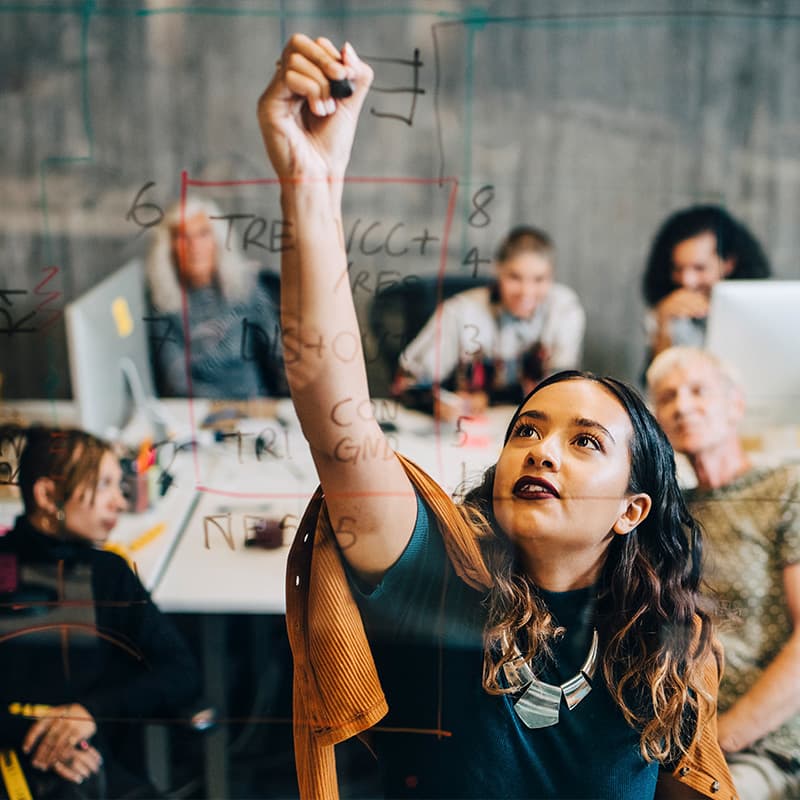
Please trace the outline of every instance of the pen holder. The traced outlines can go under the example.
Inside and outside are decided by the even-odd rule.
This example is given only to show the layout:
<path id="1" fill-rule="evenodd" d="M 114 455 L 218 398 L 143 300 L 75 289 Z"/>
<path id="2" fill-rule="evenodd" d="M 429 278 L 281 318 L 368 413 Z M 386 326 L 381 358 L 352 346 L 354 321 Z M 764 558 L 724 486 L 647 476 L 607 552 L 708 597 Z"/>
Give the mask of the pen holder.
<path id="1" fill-rule="evenodd" d="M 146 511 L 149 506 L 149 482 L 147 472 L 137 472 L 135 463 L 126 459 L 121 459 L 123 474 L 121 485 L 122 491 L 129 504 L 128 510 L 133 513 L 140 513 Z"/>

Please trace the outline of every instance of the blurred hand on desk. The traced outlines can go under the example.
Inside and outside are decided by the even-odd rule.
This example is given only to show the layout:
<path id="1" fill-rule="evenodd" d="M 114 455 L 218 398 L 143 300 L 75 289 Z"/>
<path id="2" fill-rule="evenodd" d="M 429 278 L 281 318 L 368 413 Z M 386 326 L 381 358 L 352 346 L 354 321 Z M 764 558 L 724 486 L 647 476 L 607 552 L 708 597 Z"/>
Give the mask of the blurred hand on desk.
<path id="1" fill-rule="evenodd" d="M 459 418 L 466 416 L 479 416 L 485 413 L 489 405 L 488 393 L 481 391 L 472 392 L 460 391 L 455 393 L 443 390 L 434 393 L 433 413 L 435 418 L 448 422 L 457 422 Z"/>

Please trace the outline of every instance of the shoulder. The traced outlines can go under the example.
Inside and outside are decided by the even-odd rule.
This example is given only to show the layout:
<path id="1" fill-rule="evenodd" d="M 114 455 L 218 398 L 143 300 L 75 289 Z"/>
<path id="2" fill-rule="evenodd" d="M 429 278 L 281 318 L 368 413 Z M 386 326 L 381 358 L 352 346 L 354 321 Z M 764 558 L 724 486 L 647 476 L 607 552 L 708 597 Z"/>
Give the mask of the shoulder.
<path id="1" fill-rule="evenodd" d="M 558 283 L 554 283 L 550 290 L 549 297 L 550 302 L 555 306 L 560 307 L 574 307 L 583 308 L 577 293 L 571 287 Z"/>
<path id="2" fill-rule="evenodd" d="M 755 466 L 747 473 L 728 487 L 730 494 L 740 493 L 749 496 L 773 499 L 777 501 L 787 501 L 795 499 L 800 491 L 800 461 L 786 461 L 781 463 Z"/>
<path id="3" fill-rule="evenodd" d="M 139 579 L 126 560 L 120 555 L 109 550 L 91 548 L 89 552 L 89 560 L 97 579 L 104 584 L 114 588 L 116 593 L 128 592 L 132 590 L 145 591 Z"/>
<path id="4" fill-rule="evenodd" d="M 488 287 L 478 287 L 455 294 L 444 300 L 438 308 L 441 307 L 441 321 L 449 326 L 477 325 L 479 329 L 483 329 L 494 322 L 494 316 Z M 436 319 L 438 310 L 434 309 L 428 319 L 428 324 L 432 324 Z"/>
<path id="5" fill-rule="evenodd" d="M 95 548 L 91 548 L 88 552 L 88 557 L 94 566 L 112 571 L 119 574 L 123 574 L 129 572 L 133 574 L 125 559 L 117 553 L 110 550 Z"/>
<path id="6" fill-rule="evenodd" d="M 788 491 L 794 494 L 800 491 L 800 461 L 794 461 L 785 462 L 774 467 L 770 472 L 774 480 Z"/>
<path id="7" fill-rule="evenodd" d="M 461 307 L 484 307 L 488 309 L 491 303 L 490 296 L 490 287 L 486 286 L 481 286 L 458 293 L 444 301 L 443 305 L 446 307 L 456 308 Z"/>

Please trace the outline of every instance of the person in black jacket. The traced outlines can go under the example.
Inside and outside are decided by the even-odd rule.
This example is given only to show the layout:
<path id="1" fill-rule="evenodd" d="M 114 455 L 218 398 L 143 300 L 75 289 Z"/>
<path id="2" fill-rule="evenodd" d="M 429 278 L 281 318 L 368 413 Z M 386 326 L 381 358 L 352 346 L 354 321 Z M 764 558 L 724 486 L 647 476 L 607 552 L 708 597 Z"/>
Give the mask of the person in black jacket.
<path id="1" fill-rule="evenodd" d="M 195 699 L 199 692 L 199 673 L 193 657 L 177 630 L 155 605 L 123 557 L 101 549 L 126 505 L 120 488 L 121 468 L 109 444 L 83 431 L 29 428 L 19 460 L 18 481 L 25 509 L 10 532 L 0 538 L 0 553 L 5 595 L 0 595 L 0 661 L 3 665 L 0 687 L 0 748 L 15 748 L 35 796 L 66 796 L 67 783 L 104 780 L 106 797 L 155 796 L 141 763 L 129 763 L 130 739 L 143 719 L 169 716 Z"/>

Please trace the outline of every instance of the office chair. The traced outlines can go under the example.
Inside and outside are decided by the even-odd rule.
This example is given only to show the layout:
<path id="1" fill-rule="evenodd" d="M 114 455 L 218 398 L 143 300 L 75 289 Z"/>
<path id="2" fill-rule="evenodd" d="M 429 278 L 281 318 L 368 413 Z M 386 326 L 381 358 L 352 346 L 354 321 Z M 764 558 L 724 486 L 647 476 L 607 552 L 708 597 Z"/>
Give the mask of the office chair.
<path id="1" fill-rule="evenodd" d="M 399 356 L 403 350 L 414 338 L 434 312 L 438 303 L 458 293 L 493 283 L 492 278 L 482 276 L 476 277 L 465 275 L 446 275 L 441 279 L 437 276 L 408 276 L 405 280 L 377 293 L 370 307 L 369 324 L 375 341 L 376 353 L 370 360 L 375 359 L 387 370 L 390 380 L 396 374 Z"/>

